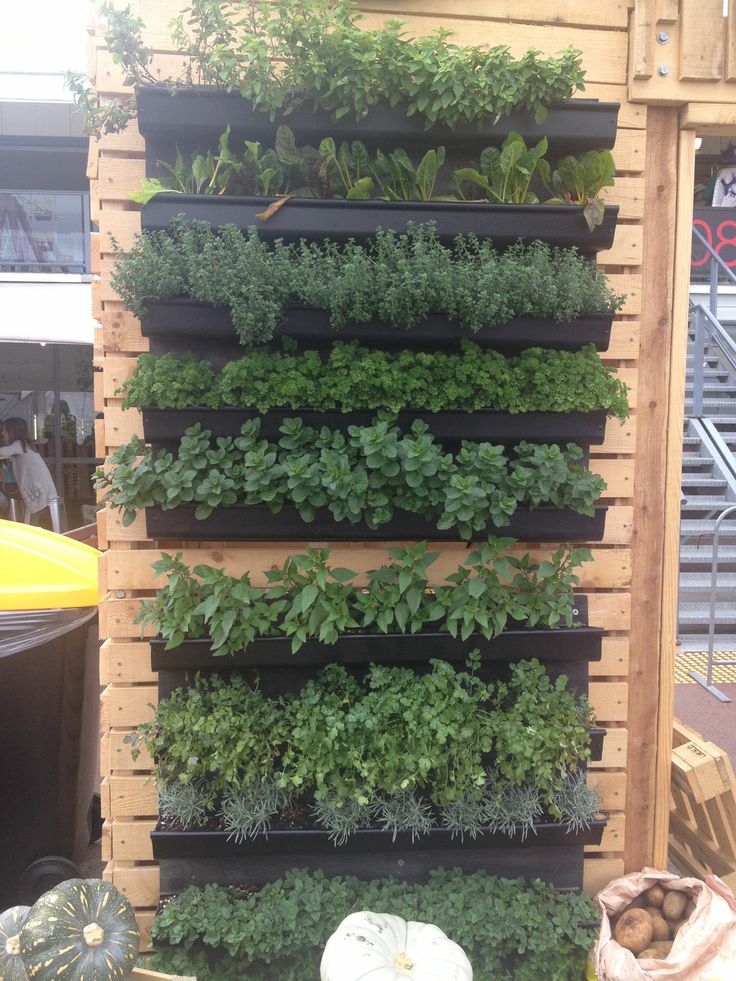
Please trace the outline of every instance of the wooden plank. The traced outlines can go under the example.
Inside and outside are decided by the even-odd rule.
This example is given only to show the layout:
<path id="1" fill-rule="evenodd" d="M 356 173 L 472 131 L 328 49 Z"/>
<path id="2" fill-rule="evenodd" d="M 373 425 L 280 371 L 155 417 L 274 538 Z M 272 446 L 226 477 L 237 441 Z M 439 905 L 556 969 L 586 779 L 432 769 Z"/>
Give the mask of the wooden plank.
<path id="1" fill-rule="evenodd" d="M 112 729 L 109 734 L 109 768 L 111 772 L 134 771 L 149 772 L 152 767 L 152 760 L 146 749 L 142 745 L 134 747 L 131 742 L 126 741 L 133 731 L 133 727 L 126 729 Z M 135 749 L 140 750 L 136 756 Z"/>
<path id="2" fill-rule="evenodd" d="M 679 133 L 674 269 L 669 374 L 667 396 L 666 460 L 664 496 L 662 570 L 661 627 L 659 646 L 659 706 L 654 794 L 655 807 L 654 824 L 653 860 L 656 867 L 663 867 L 667 856 L 669 832 L 669 805 L 668 790 L 674 714 L 674 663 L 679 601 L 680 497 L 682 466 L 682 436 L 685 407 L 685 381 L 688 338 L 689 298 L 689 263 L 692 234 L 694 173 L 695 169 L 695 133 Z"/>
<path id="3" fill-rule="evenodd" d="M 628 22 L 628 0 L 599 0 L 593 5 L 582 4 L 577 0 L 559 0 L 554 7 L 554 24 L 575 27 L 597 26 L 609 30 L 625 30 Z M 500 20 L 506 22 L 517 22 L 539 21 L 543 19 L 537 0 L 496 0 L 490 6 L 486 0 L 465 0 L 462 6 L 462 16 L 482 20 Z M 400 0 L 398 16 L 402 18 L 409 14 L 441 16 L 452 18 L 459 15 L 457 5 L 447 0 Z M 361 0 L 357 5 L 363 11 L 385 11 L 393 6 L 385 0 Z"/>
<path id="4" fill-rule="evenodd" d="M 628 737 L 628 731 L 624 728 L 612 728 L 608 727 L 603 743 L 603 754 L 601 760 L 589 763 L 589 770 L 594 774 L 603 769 L 621 769 L 625 768 Z"/>
<path id="5" fill-rule="evenodd" d="M 617 293 L 624 295 L 626 299 L 621 311 L 622 315 L 631 316 L 636 316 L 641 313 L 642 299 L 642 285 L 641 274 L 623 273 L 625 274 L 607 272 L 608 285 Z"/>
<path id="6" fill-rule="evenodd" d="M 112 825 L 112 836 L 114 852 L 118 861 L 153 861 L 153 852 L 150 834 L 155 828 L 156 820 L 138 820 L 116 819 Z"/>
<path id="7" fill-rule="evenodd" d="M 681 80 L 702 81 L 719 81 L 723 75 L 724 49 L 724 25 L 722 0 L 680 0 L 680 51 L 679 74 Z"/>
<path id="8" fill-rule="evenodd" d="M 654 74 L 656 21 L 657 15 L 656 0 L 635 0 L 633 12 L 633 20 L 630 41 L 630 74 L 633 79 L 650 79 Z"/>
<path id="9" fill-rule="evenodd" d="M 289 556 L 302 549 L 305 543 L 285 543 L 231 544 L 212 547 L 210 543 L 202 543 L 203 548 L 181 547 L 168 549 L 182 553 L 183 561 L 190 565 L 198 563 L 211 564 L 224 569 L 231 575 L 241 575 L 249 569 L 254 586 L 265 585 L 264 570 L 280 564 Z M 159 555 L 156 550 L 115 550 L 107 552 L 107 585 L 110 590 L 150 590 L 158 588 L 163 582 L 150 567 Z M 628 549 L 613 549 L 591 546 L 593 560 L 580 569 L 581 589 L 597 588 L 618 589 L 628 586 L 630 581 L 630 553 Z M 331 561 L 336 565 L 347 566 L 359 573 L 379 567 L 385 560 L 385 551 L 378 545 L 364 543 L 336 544 L 331 549 Z M 430 568 L 430 581 L 440 583 L 458 567 L 466 550 L 465 544 L 438 543 L 441 556 Z M 520 546 L 515 551 L 528 553 L 537 559 L 549 555 L 549 551 Z M 630 508 L 610 508 L 611 512 L 620 511 L 630 517 Z M 138 626 L 132 626 L 131 635 L 136 636 Z M 364 582 L 359 575 L 355 584 Z"/>
<path id="10" fill-rule="evenodd" d="M 98 192 L 101 200 L 108 202 L 113 200 L 129 202 L 131 193 L 140 190 L 141 183 L 145 175 L 145 160 L 126 157 L 107 157 L 103 155 L 99 162 Z"/>
<path id="11" fill-rule="evenodd" d="M 124 817 L 144 817 L 155 818 L 158 813 L 158 798 L 155 783 L 152 777 L 143 775 L 133 776 L 127 776 L 111 775 L 110 780 L 111 814 L 113 818 Z"/>
<path id="12" fill-rule="evenodd" d="M 591 681 L 589 685 L 589 700 L 596 719 L 602 724 L 614 722 L 623 722 L 627 720 L 628 713 L 629 687 L 626 682 L 603 682 Z"/>
<path id="13" fill-rule="evenodd" d="M 629 658 L 629 641 L 627 637 L 620 637 L 604 636 L 602 644 L 602 656 L 601 661 L 591 663 L 589 667 L 589 674 L 591 678 L 604 677 L 619 677 L 624 678 L 628 676 Z"/>
<path id="14" fill-rule="evenodd" d="M 618 266 L 640 266 L 642 259 L 643 237 L 643 227 L 639 225 L 630 225 L 618 224 L 612 248 L 599 254 L 598 260 L 601 265 Z"/>
<path id="15" fill-rule="evenodd" d="M 621 320 L 613 323 L 609 346 L 606 352 L 602 352 L 601 356 L 604 361 L 625 359 L 632 360 L 638 358 L 639 348 L 639 322 L 635 320 Z"/>
<path id="16" fill-rule="evenodd" d="M 652 864 L 654 841 L 654 802 L 652 793 L 655 782 L 660 659 L 660 624 L 662 608 L 663 559 L 665 514 L 661 479 L 666 467 L 666 439 L 662 439 L 668 425 L 668 391 L 671 349 L 673 281 L 672 254 L 661 243 L 674 241 L 677 182 L 677 162 L 672 150 L 677 140 L 678 122 L 676 109 L 654 109 L 648 114 L 648 147 L 643 276 L 648 286 L 644 295 L 640 337 L 640 402 L 637 423 L 634 562 L 632 588 L 636 601 L 632 610 L 630 661 L 630 684 L 628 768 L 630 783 L 627 812 L 626 867 L 639 868 Z"/>
<path id="17" fill-rule="evenodd" d="M 736 9 L 733 4 L 729 4 L 727 20 L 725 26 L 725 56 L 724 79 L 727 83 L 736 80 Z"/>
<path id="18" fill-rule="evenodd" d="M 736 126 L 736 103 L 715 103 L 703 102 L 699 103 L 689 102 L 680 110 L 680 125 L 682 129 L 693 130 L 700 134 L 731 136 Z"/>
<path id="19" fill-rule="evenodd" d="M 134 907 L 156 907 L 159 900 L 159 871 L 157 866 L 148 866 L 126 867 L 114 861 L 110 869 L 112 883 L 125 895 Z"/>
<path id="20" fill-rule="evenodd" d="M 615 142 L 612 153 L 618 174 L 640 174 L 645 170 L 646 150 L 646 141 L 647 135 L 646 130 L 619 130 Z M 100 164 L 101 174 L 103 169 L 102 160 Z"/>
<path id="21" fill-rule="evenodd" d="M 150 666 L 150 649 L 148 644 L 143 642 L 119 643 L 107 638 L 102 644 L 100 650 L 100 684 L 105 685 L 126 682 L 152 682 L 157 678 Z M 136 625 L 133 629 L 139 629 Z"/>
<path id="22" fill-rule="evenodd" d="M 602 853 L 619 852 L 623 850 L 624 833 L 625 825 L 625 816 L 621 813 L 606 814 L 607 825 L 604 830 L 601 843 L 597 845 L 586 846 L 585 851 L 586 856 L 590 855 L 594 856 L 598 853 Z"/>
<path id="23" fill-rule="evenodd" d="M 600 626 L 607 630 L 625 631 L 629 629 L 631 618 L 631 597 L 628 593 L 612 592 L 591 593 L 588 595 L 589 611 L 589 622 L 593 625 Z M 618 557 L 622 559 L 623 553 L 617 552 Z M 614 584 L 608 584 L 610 588 Z"/>
<path id="24" fill-rule="evenodd" d="M 109 727 L 134 727 L 153 718 L 155 706 L 159 700 L 156 686 L 151 684 L 143 685 L 112 685 L 107 688 L 104 696 Z"/>
<path id="25" fill-rule="evenodd" d="M 608 858 L 604 859 L 586 858 L 584 869 L 583 891 L 588 895 L 592 896 L 599 892 L 613 880 L 624 875 L 624 861 L 620 858 Z"/>
<path id="26" fill-rule="evenodd" d="M 101 210 L 99 220 L 99 235 L 101 256 L 107 256 L 114 255 L 113 238 L 117 241 L 119 248 L 123 250 L 129 250 L 133 244 L 135 235 L 141 231 L 140 210 L 121 210 L 111 207 L 106 207 Z"/>

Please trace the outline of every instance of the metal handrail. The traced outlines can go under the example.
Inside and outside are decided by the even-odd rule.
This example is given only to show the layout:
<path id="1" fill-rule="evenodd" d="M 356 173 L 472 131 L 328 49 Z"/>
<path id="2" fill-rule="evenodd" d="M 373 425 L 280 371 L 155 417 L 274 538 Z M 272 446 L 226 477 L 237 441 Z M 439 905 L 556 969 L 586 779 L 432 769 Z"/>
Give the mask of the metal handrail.
<path id="1" fill-rule="evenodd" d="M 727 362 L 730 369 L 736 374 L 736 344 L 711 311 L 702 304 L 692 306 L 691 312 L 691 320 L 694 324 L 695 336 L 693 347 L 693 384 L 692 417 L 701 417 L 703 410 L 703 393 L 705 350 L 707 338 L 711 341 L 719 350 Z"/>
<path id="2" fill-rule="evenodd" d="M 713 668 L 736 665 L 736 658 L 718 658 L 714 657 L 717 577 L 721 527 L 725 518 L 736 512 L 736 504 L 727 507 L 722 511 L 716 521 L 713 533 L 713 544 L 711 572 L 709 614 L 707 673 L 705 679 L 699 672 L 691 671 L 687 674 L 722 702 L 730 702 L 731 698 L 722 692 L 713 683 Z"/>

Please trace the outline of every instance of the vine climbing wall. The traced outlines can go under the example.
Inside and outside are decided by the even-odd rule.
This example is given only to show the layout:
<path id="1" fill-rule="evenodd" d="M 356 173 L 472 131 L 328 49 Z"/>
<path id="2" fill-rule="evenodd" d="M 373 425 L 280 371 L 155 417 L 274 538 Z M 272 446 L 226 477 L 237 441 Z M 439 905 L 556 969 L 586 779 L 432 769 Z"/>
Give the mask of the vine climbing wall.
<path id="1" fill-rule="evenodd" d="M 581 50 L 587 76 L 586 97 L 622 103 L 614 154 L 618 177 L 606 200 L 621 207 L 613 248 L 598 257 L 614 289 L 627 296 L 603 359 L 617 366 L 629 389 L 633 411 L 627 424 L 609 420 L 604 444 L 591 448 L 592 466 L 609 484 L 603 503 L 610 505 L 604 540 L 593 547 L 594 561 L 584 567 L 581 588 L 589 595 L 590 624 L 605 627 L 602 661 L 591 664 L 590 698 L 597 720 L 608 729 L 602 760 L 591 767 L 590 778 L 598 787 L 609 820 L 601 844 L 586 851 L 585 887 L 592 892 L 622 871 L 662 858 L 661 803 L 667 811 L 666 780 L 656 754 L 670 754 L 657 730 L 667 731 L 669 706 L 660 693 L 660 675 L 667 672 L 661 654 L 673 629 L 671 594 L 672 538 L 665 519 L 677 477 L 673 442 L 682 434 L 676 392 L 670 393 L 670 363 L 681 355 L 683 323 L 673 332 L 673 303 L 683 305 L 674 270 L 675 242 L 689 222 L 686 204 L 677 205 L 678 180 L 690 167 L 691 145 L 679 139 L 677 111 L 627 102 L 628 6 L 625 0 L 558 0 L 553 21 L 547 22 L 549 5 L 539 0 L 468 1 L 459 8 L 445 0 L 403 0 L 399 4 L 361 3 L 369 26 L 400 15 L 411 33 L 422 34 L 441 26 L 453 30 L 458 43 L 508 44 L 516 56 L 532 46 L 551 55 L 572 44 Z M 134 760 L 125 736 L 150 716 L 157 697 L 148 644 L 133 621 L 140 601 L 160 586 L 151 567 L 161 548 L 182 550 L 187 563 L 206 562 L 238 574 L 250 569 L 257 575 L 297 549 L 283 545 L 154 542 L 146 538 L 143 516 L 124 528 L 117 513 L 104 509 L 98 515 L 101 547 L 108 549 L 101 560 L 101 681 L 104 686 L 101 721 L 105 875 L 127 894 L 147 930 L 159 897 L 159 879 L 149 836 L 157 818 L 157 798 L 145 753 Z M 96 407 L 104 413 L 96 428 L 97 455 L 103 457 L 142 430 L 139 412 L 123 410 L 115 390 L 130 376 L 137 356 L 148 349 L 137 320 L 126 311 L 110 286 L 114 238 L 126 249 L 140 227 L 139 208 L 128 199 L 145 174 L 144 144 L 134 123 L 122 133 L 91 141 L 89 159 L 92 217 L 99 230 L 93 235 L 94 315 L 100 324 L 96 345 Z M 131 0 L 131 9 L 147 23 L 144 42 L 156 50 L 155 70 L 163 76 L 179 73 L 181 58 L 170 50 L 168 23 L 179 10 L 176 0 Z M 99 26 L 91 31 L 89 72 L 101 97 L 115 97 L 128 92 Z M 362 544 L 334 546 L 335 562 L 361 571 L 377 566 L 380 548 Z M 431 568 L 439 580 L 456 564 L 462 545 L 445 546 L 443 559 Z"/>

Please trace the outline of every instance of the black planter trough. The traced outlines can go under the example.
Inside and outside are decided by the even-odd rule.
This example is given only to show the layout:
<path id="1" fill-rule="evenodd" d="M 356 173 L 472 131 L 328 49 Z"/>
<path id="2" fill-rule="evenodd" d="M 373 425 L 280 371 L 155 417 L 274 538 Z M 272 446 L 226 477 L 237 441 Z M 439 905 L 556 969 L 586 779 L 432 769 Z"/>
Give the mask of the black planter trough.
<path id="1" fill-rule="evenodd" d="M 536 412 L 513 414 L 498 411 L 482 410 L 472 412 L 450 411 L 437 413 L 403 410 L 398 413 L 398 425 L 403 432 L 409 432 L 415 419 L 424 421 L 433 435 L 441 442 L 456 443 L 465 440 L 510 445 L 524 440 L 537 443 L 564 444 L 571 442 L 584 446 L 601 444 L 605 438 L 606 411 L 590 412 L 550 413 Z M 144 439 L 156 449 L 178 444 L 187 429 L 198 423 L 216 438 L 226 436 L 237 437 L 245 422 L 260 417 L 260 438 L 278 441 L 284 420 L 299 417 L 304 425 L 318 429 L 324 426 L 336 431 L 347 432 L 349 426 L 370 426 L 379 410 L 355 411 L 347 413 L 314 411 L 309 409 L 273 409 L 264 414 L 255 409 L 224 408 L 216 410 L 204 408 L 172 409 L 144 408 L 142 412 Z"/>
<path id="2" fill-rule="evenodd" d="M 439 530 L 434 522 L 408 512 L 397 513 L 389 522 L 376 529 L 371 529 L 364 523 L 337 522 L 328 511 L 319 511 L 312 522 L 304 522 L 295 509 L 288 507 L 275 514 L 265 506 L 235 505 L 216 509 L 207 519 L 196 520 L 194 506 L 181 506 L 168 510 L 155 507 L 145 509 L 147 536 L 154 539 L 175 539 L 217 541 L 402 541 L 406 540 L 463 541 L 456 529 Z M 485 539 L 491 534 L 504 534 L 522 541 L 557 542 L 595 542 L 603 539 L 607 506 L 597 506 L 593 516 L 582 515 L 570 510 L 543 506 L 532 511 L 520 507 L 506 524 L 499 528 L 491 524 L 474 533 L 473 540 Z"/>
<path id="3" fill-rule="evenodd" d="M 564 826 L 557 823 L 541 824 L 522 841 L 520 836 L 490 835 L 454 840 L 447 829 L 435 829 L 412 844 L 409 834 L 399 834 L 394 842 L 391 832 L 365 831 L 354 834 L 345 846 L 335 848 L 324 831 L 276 831 L 239 845 L 228 841 L 225 832 L 169 832 L 156 829 L 152 834 L 154 856 L 160 863 L 161 893 L 165 896 L 180 892 L 187 886 L 217 882 L 221 885 L 257 885 L 275 881 L 293 867 L 321 869 L 328 875 L 353 875 L 365 879 L 388 876 L 411 882 L 423 881 L 431 870 L 438 867 L 459 868 L 466 872 L 484 870 L 497 876 L 539 878 L 559 888 L 582 888 L 584 852 L 585 844 L 600 844 L 606 821 L 598 820 L 582 833 L 566 833 Z"/>
<path id="4" fill-rule="evenodd" d="M 254 226 L 264 240 L 283 239 L 287 241 L 331 239 L 340 243 L 352 239 L 360 241 L 373 236 L 378 227 L 404 233 L 409 223 L 434 222 L 438 239 L 448 244 L 458 235 L 474 234 L 481 239 L 491 239 L 500 249 L 521 240 L 528 242 L 539 239 L 554 247 L 577 247 L 582 254 L 591 256 L 612 246 L 619 206 L 606 206 L 603 223 L 590 232 L 581 207 L 569 205 L 513 205 L 482 202 L 428 202 L 292 198 L 266 221 L 256 217 L 279 199 L 272 198 L 161 193 L 144 206 L 140 217 L 144 230 L 164 230 L 177 215 L 206 222 L 215 228 L 230 223 L 244 230 Z"/>
<path id="5" fill-rule="evenodd" d="M 463 665 L 472 651 L 479 650 L 482 663 L 502 663 L 534 658 L 543 662 L 598 662 L 601 658 L 602 628 L 581 626 L 543 630 L 509 629 L 490 640 L 475 632 L 464 640 L 439 631 L 424 631 L 415 634 L 345 633 L 333 644 L 327 645 L 315 640 L 308 641 L 294 654 L 291 650 L 291 637 L 257 638 L 245 649 L 233 655 L 214 656 L 208 639 L 188 640 L 167 651 L 164 639 L 154 638 L 151 642 L 151 667 L 153 671 L 186 671 L 279 668 L 321 667 L 333 663 L 356 667 L 374 663 L 411 665 L 424 664 L 435 658 Z"/>
<path id="6" fill-rule="evenodd" d="M 400 146 L 408 147 L 445 145 L 466 152 L 500 144 L 510 132 L 520 133 L 528 144 L 546 136 L 554 154 L 579 153 L 589 149 L 612 149 L 615 141 L 619 104 L 586 99 L 574 99 L 551 106 L 543 122 L 537 123 L 533 113 L 526 110 L 516 111 L 493 122 L 491 118 L 481 124 L 462 124 L 452 129 L 435 124 L 428 130 L 421 115 L 407 116 L 403 107 L 374 106 L 361 121 L 349 115 L 335 122 L 327 112 L 305 108 L 271 120 L 269 114 L 257 110 L 238 94 L 203 86 L 183 88 L 171 94 L 166 86 L 140 86 L 137 97 L 138 126 L 152 152 L 152 159 L 162 158 L 161 149 L 169 145 L 186 149 L 214 144 L 227 126 L 231 127 L 231 148 L 246 139 L 272 144 L 279 124 L 285 123 L 293 130 L 297 144 L 317 144 L 329 133 L 337 142 L 356 139 L 385 150 Z"/>
<path id="7" fill-rule="evenodd" d="M 294 307 L 287 310 L 284 324 L 276 329 L 274 338 L 290 336 L 305 347 L 323 348 L 337 341 L 358 341 L 362 346 L 392 349 L 458 350 L 462 340 L 469 340 L 484 349 L 494 349 L 510 355 L 532 347 L 559 350 L 577 350 L 592 343 L 599 352 L 608 349 L 613 314 L 596 314 L 561 323 L 549 320 L 521 318 L 475 332 L 466 329 L 443 314 L 432 314 L 409 329 L 375 321 L 350 325 L 335 331 L 330 325 L 328 311 Z M 239 344 L 228 308 L 215 307 L 189 299 L 179 298 L 166 301 L 149 302 L 141 323 L 142 335 L 163 342 L 159 350 L 151 348 L 152 353 L 182 352 L 191 351 L 204 358 L 212 358 L 214 339 L 218 353 L 223 342 L 229 345 L 232 360 L 243 354 L 243 347 Z"/>

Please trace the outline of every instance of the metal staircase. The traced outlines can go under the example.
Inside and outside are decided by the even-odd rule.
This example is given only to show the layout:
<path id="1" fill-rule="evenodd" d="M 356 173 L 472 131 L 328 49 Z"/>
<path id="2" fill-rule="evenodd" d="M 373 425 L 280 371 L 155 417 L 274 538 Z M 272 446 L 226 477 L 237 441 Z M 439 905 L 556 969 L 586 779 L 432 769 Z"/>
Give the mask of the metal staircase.
<path id="1" fill-rule="evenodd" d="M 709 651 L 707 679 L 692 674 L 714 694 L 727 700 L 712 684 L 712 666 L 734 661 L 717 652 L 736 651 L 736 343 L 718 319 L 718 280 L 723 271 L 734 284 L 736 278 L 704 240 L 696 228 L 694 234 L 711 256 L 709 303 L 692 305 L 690 311 L 683 449 L 679 607 L 679 638 L 682 650 Z"/>

